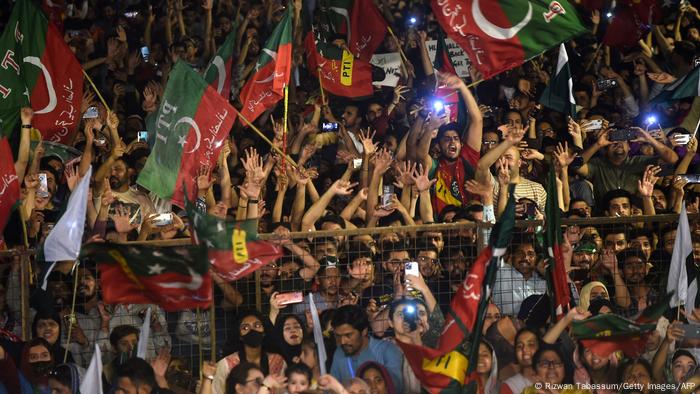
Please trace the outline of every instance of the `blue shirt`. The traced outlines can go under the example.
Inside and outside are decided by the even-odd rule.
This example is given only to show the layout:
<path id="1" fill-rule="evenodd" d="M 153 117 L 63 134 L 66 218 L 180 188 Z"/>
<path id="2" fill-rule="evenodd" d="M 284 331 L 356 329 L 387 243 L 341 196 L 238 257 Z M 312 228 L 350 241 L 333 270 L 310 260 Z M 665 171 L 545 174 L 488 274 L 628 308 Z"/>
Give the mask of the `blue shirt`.
<path id="1" fill-rule="evenodd" d="M 358 354 L 351 356 L 346 356 L 342 348 L 338 347 L 335 351 L 333 358 L 330 374 L 342 383 L 354 377 L 357 377 L 357 371 L 362 364 L 368 361 L 373 361 L 384 366 L 390 374 L 397 392 L 399 393 L 403 391 L 402 368 L 403 356 L 399 348 L 394 344 L 388 341 L 378 340 L 370 336 L 368 346 Z"/>

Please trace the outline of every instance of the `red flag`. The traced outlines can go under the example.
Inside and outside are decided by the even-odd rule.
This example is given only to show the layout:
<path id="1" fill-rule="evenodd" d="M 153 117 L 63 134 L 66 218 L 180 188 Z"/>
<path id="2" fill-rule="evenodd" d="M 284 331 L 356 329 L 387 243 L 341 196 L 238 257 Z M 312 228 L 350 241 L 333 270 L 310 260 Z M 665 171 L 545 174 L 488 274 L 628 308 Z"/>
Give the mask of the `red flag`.
<path id="1" fill-rule="evenodd" d="M 371 96 L 374 92 L 372 84 L 372 69 L 370 63 L 354 57 L 352 53 L 344 51 L 337 47 L 316 40 L 312 31 L 306 35 L 305 44 L 309 69 L 317 76 L 320 68 L 322 87 L 331 94 L 344 97 L 355 98 Z"/>
<path id="2" fill-rule="evenodd" d="M 19 200 L 20 187 L 18 178 L 15 171 L 13 156 L 7 137 L 0 139 L 0 156 L 3 160 L 0 160 L 0 235 L 1 235 L 8 220 L 14 204 Z"/>
<path id="3" fill-rule="evenodd" d="M 554 315 L 556 315 L 557 320 L 563 317 L 568 310 L 570 299 L 570 289 L 568 285 L 568 277 L 565 269 L 565 265 L 561 247 L 563 240 L 560 217 L 560 211 L 555 171 L 551 168 L 549 176 L 548 189 L 548 197 L 545 208 L 546 216 L 546 227 L 545 242 L 551 259 L 547 269 L 550 282 L 549 284 L 551 297 L 553 304 Z"/>
<path id="4" fill-rule="evenodd" d="M 650 26 L 644 24 L 642 20 L 632 7 L 619 5 L 616 9 L 615 14 L 607 29 L 606 33 L 603 39 L 603 44 L 612 47 L 629 47 L 636 46 L 638 42 L 644 35 L 648 33 Z"/>
<path id="5" fill-rule="evenodd" d="M 467 371 L 469 362 L 466 356 L 458 351 L 454 351 L 444 354 L 440 351 L 422 346 L 406 343 L 397 340 L 396 342 L 403 352 L 416 377 L 421 383 L 422 387 L 432 394 L 437 394 L 451 385 L 461 386 L 469 381 Z"/>
<path id="6" fill-rule="evenodd" d="M 381 13 L 372 0 L 355 0 L 351 16 L 351 27 L 348 47 L 353 54 L 358 58 L 368 62 L 377 49 L 382 43 L 387 32 L 388 26 Z"/>

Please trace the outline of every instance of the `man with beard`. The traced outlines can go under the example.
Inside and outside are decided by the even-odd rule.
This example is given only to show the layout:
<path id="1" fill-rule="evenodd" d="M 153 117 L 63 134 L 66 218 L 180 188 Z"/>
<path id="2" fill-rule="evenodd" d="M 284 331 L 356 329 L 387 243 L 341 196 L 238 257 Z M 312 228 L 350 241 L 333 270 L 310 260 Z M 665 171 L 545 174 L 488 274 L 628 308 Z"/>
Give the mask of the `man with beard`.
<path id="1" fill-rule="evenodd" d="M 528 297 L 535 294 L 543 294 L 547 292 L 547 283 L 537 270 L 538 257 L 535 249 L 533 240 L 526 240 L 515 246 L 511 246 L 511 253 L 509 257 L 510 264 L 502 264 L 498 271 L 495 284 L 493 291 L 493 301 L 500 309 L 503 315 L 507 315 L 514 316 L 518 314 L 522 302 Z"/>
<path id="2" fill-rule="evenodd" d="M 622 273 L 629 299 L 629 306 L 626 308 L 620 308 L 619 314 L 632 318 L 635 318 L 648 307 L 657 301 L 658 295 L 655 289 L 647 283 L 646 279 L 649 267 L 645 255 L 640 249 L 634 248 L 628 248 L 616 254 L 619 267 Z M 616 287 L 617 292 L 621 290 Z"/>
<path id="3" fill-rule="evenodd" d="M 314 282 L 318 287 L 318 291 L 312 293 L 316 307 L 319 313 L 329 309 L 334 309 L 337 307 L 339 295 L 339 287 L 341 279 L 337 256 L 325 256 L 320 261 L 321 267 L 314 278 Z M 292 312 L 299 316 L 304 315 L 309 309 L 308 297 L 305 297 L 303 303 L 293 304 Z"/>
<path id="4" fill-rule="evenodd" d="M 104 306 L 99 299 L 95 267 L 88 268 L 82 265 L 77 270 L 79 277 L 78 298 L 76 304 L 76 320 L 71 331 L 71 342 L 69 346 L 77 364 L 84 368 L 88 366 L 94 352 L 94 344 L 98 343 L 102 352 L 107 353 L 109 349 L 109 316 L 104 310 Z M 67 333 L 67 329 L 62 331 Z"/>
<path id="5" fill-rule="evenodd" d="M 273 293 L 281 291 L 279 259 L 264 266 L 259 269 L 260 275 L 261 304 L 260 313 L 267 314 L 270 310 L 270 298 Z M 252 309 L 256 309 L 256 284 L 255 275 L 250 275 L 252 276 L 244 281 L 239 288 L 243 297 L 243 306 Z"/>
<path id="6" fill-rule="evenodd" d="M 628 141 L 610 141 L 608 137 L 610 130 L 605 130 L 598 135 L 598 140 L 581 154 L 585 164 L 575 171 L 588 179 L 593 183 L 596 200 L 600 201 L 610 190 L 623 189 L 632 194 L 636 194 L 638 190 L 638 184 L 648 165 L 656 164 L 659 158 L 666 163 L 675 164 L 678 159 L 677 154 L 670 148 L 655 139 L 646 131 L 640 128 L 632 128 L 637 134 L 637 141 L 647 143 L 653 147 L 658 157 L 654 156 L 629 156 L 630 148 Z M 595 153 L 604 148 L 604 156 L 594 157 Z"/>

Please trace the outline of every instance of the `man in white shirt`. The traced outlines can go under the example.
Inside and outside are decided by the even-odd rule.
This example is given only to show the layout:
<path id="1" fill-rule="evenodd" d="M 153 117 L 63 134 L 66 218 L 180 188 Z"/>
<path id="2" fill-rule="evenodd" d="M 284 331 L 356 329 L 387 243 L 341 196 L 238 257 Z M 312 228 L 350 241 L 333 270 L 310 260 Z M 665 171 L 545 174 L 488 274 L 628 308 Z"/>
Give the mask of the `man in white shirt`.
<path id="1" fill-rule="evenodd" d="M 541 277 L 537 270 L 538 257 L 532 240 L 527 240 L 520 244 L 512 247 L 514 249 L 509 257 L 509 263 L 503 263 L 499 268 L 492 295 L 492 300 L 500 309 L 503 315 L 509 315 L 514 316 L 518 314 L 522 302 L 528 297 L 534 294 L 544 294 L 547 290 L 547 284 L 545 279 Z"/>

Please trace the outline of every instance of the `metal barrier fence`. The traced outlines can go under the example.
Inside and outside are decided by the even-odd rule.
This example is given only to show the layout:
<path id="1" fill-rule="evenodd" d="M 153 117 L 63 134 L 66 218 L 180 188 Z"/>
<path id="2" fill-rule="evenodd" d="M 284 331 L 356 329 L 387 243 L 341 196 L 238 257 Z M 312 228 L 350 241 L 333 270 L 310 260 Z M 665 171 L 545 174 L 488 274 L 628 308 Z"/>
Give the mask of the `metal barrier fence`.
<path id="1" fill-rule="evenodd" d="M 214 347 L 217 360 L 239 346 L 236 316 L 244 309 L 256 309 L 264 316 L 271 316 L 271 293 L 281 293 L 292 299 L 300 291 L 304 297 L 304 302 L 290 304 L 281 310 L 282 315 L 296 313 L 304 323 L 308 321 L 308 293 L 312 292 L 319 312 L 348 303 L 359 303 L 378 315 L 390 304 L 398 289 L 401 294 L 415 292 L 424 287 L 429 288 L 439 307 L 445 311 L 454 293 L 487 239 L 491 225 L 471 222 L 417 226 L 290 233 L 289 237 L 296 248 L 284 248 L 284 256 L 275 263 L 261 269 L 249 278 L 228 284 L 215 284 L 215 307 L 209 311 L 197 310 L 168 313 L 154 307 L 149 352 L 150 357 L 161 347 L 169 347 L 173 356 L 180 358 L 188 369 L 196 373 L 202 359 L 208 359 Z M 574 243 L 571 277 L 579 290 L 584 282 L 601 277 L 598 259 L 601 249 L 608 247 L 620 250 L 632 245 L 639 247 L 646 258 L 645 264 L 627 277 L 627 281 L 639 284 L 638 276 L 658 294 L 665 292 L 665 279 L 673 247 L 673 236 L 678 215 L 658 215 L 650 217 L 563 219 L 562 224 L 567 237 Z M 91 291 L 82 272 L 77 287 L 78 333 L 68 342 L 66 320 L 62 321 L 62 343 L 67 346 L 76 362 L 87 367 L 96 341 L 101 346 L 105 364 L 109 363 L 116 355 L 109 343 L 109 331 L 121 324 L 129 324 L 140 329 L 147 306 L 105 306 L 111 317 L 103 324 L 98 307 L 82 295 Z M 4 285 L 7 306 L 0 303 L 0 308 L 14 316 L 18 324 L 7 327 L 26 340 L 37 333 L 29 333 L 34 313 L 29 307 L 30 297 L 39 285 L 32 250 L 13 250 L 0 253 L 0 283 Z M 543 223 L 539 221 L 518 221 L 507 261 L 520 265 L 519 259 L 536 259 L 540 270 L 547 253 L 543 246 Z M 62 297 L 72 297 L 76 283 L 69 273 L 51 278 L 49 286 Z M 425 283 L 414 282 L 405 290 L 405 271 L 418 270 Z M 165 247 L 190 243 L 189 238 L 165 241 L 144 242 Z M 373 327 L 375 333 L 388 335 L 390 329 L 378 318 Z M 320 262 L 320 269 L 313 276 L 313 261 L 304 258 L 309 255 Z M 260 234 L 262 239 L 278 242 L 279 236 L 272 234 Z M 691 232 L 696 230 L 697 215 L 691 215 Z M 520 305 L 505 305 L 510 301 L 502 301 L 506 310 L 517 310 Z M 272 350 L 277 350 L 275 341 L 266 341 Z M 328 313 L 322 313 L 322 324 L 328 321 Z M 97 290 L 110 284 L 98 283 Z M 266 335 L 271 334 L 272 327 L 266 327 Z M 502 287 L 510 292 L 507 282 Z"/>

